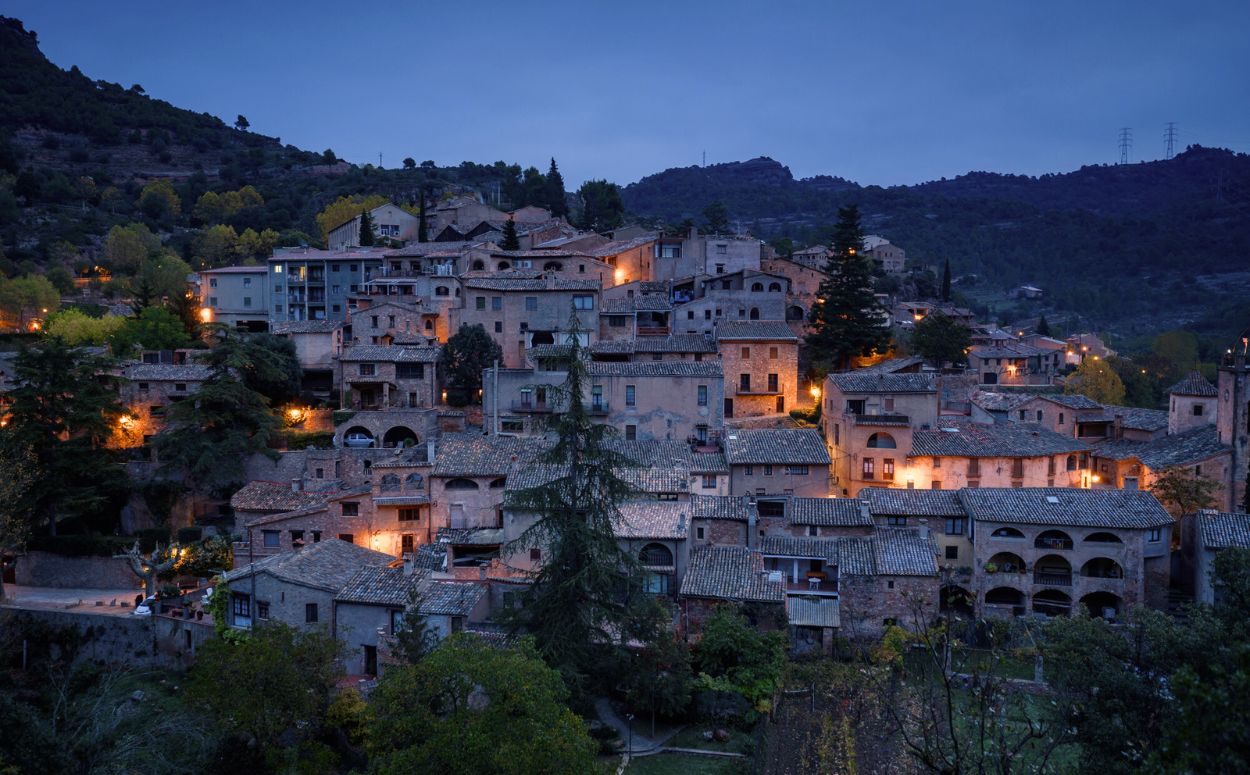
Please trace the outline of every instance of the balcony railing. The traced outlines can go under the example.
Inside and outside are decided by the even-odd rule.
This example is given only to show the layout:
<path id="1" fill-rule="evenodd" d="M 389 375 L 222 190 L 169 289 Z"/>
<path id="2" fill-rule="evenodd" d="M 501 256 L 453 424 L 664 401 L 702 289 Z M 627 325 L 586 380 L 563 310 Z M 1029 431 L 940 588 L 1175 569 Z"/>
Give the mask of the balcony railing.
<path id="1" fill-rule="evenodd" d="M 1034 583 L 1049 586 L 1072 586 L 1072 573 L 1034 571 Z"/>
<path id="2" fill-rule="evenodd" d="M 857 425 L 864 425 L 869 426 L 873 425 L 906 426 L 910 425 L 910 418 L 908 415 L 894 414 L 859 414 L 848 412 L 846 415 Z"/>
<path id="3" fill-rule="evenodd" d="M 528 413 L 549 413 L 554 411 L 553 406 L 545 402 L 525 401 L 511 401 L 511 410 L 515 412 Z"/>
<path id="4" fill-rule="evenodd" d="M 668 336 L 671 327 L 663 325 L 638 325 L 636 332 L 636 336 Z"/>
<path id="5" fill-rule="evenodd" d="M 1060 538 L 1042 538 L 1040 537 L 1035 540 L 1035 548 L 1065 550 L 1071 550 L 1073 547 L 1073 541 Z"/>

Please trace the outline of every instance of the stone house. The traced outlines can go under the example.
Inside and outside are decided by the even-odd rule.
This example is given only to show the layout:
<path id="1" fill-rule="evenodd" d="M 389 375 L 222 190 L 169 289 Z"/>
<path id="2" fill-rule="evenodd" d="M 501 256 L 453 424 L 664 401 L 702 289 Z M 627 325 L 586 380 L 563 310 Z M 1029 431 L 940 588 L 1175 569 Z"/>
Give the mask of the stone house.
<path id="1" fill-rule="evenodd" d="M 428 445 L 398 449 L 386 459 L 375 461 L 372 467 L 372 490 L 371 495 L 375 523 L 384 531 L 377 539 L 383 544 L 373 547 L 396 556 L 405 557 L 414 553 L 419 547 L 433 542 L 439 527 L 434 518 L 430 495 L 433 465 Z"/>
<path id="2" fill-rule="evenodd" d="M 1009 423 L 990 425 L 965 421 L 943 420 L 938 428 L 915 431 L 901 471 L 896 472 L 894 481 L 903 483 L 909 488 L 952 489 L 983 487 L 1023 487 L 1090 486 L 1089 457 L 1090 445 L 1031 424 Z M 865 458 L 860 466 L 870 465 Z"/>
<path id="3" fill-rule="evenodd" d="M 334 597 L 362 566 L 385 567 L 393 558 L 380 552 L 333 538 L 329 538 L 296 551 L 277 554 L 227 572 L 222 576 L 230 590 L 230 608 L 227 614 L 227 625 L 237 629 L 249 629 L 255 624 L 278 621 L 299 629 L 331 628 Z"/>
<path id="4" fill-rule="evenodd" d="M 668 338 L 672 330 L 673 305 L 665 294 L 645 289 L 646 284 L 638 284 L 637 293 L 628 288 L 622 296 L 620 287 L 604 294 L 600 312 L 598 330 L 601 339 L 617 342 Z"/>
<path id="5" fill-rule="evenodd" d="M 592 360 L 601 361 L 699 361 L 715 359 L 719 352 L 714 338 L 700 334 L 673 334 L 665 336 L 644 336 L 631 339 L 613 340 L 603 333 L 604 329 L 602 322 L 605 318 L 601 316 L 601 328 L 600 341 L 590 348 Z"/>
<path id="6" fill-rule="evenodd" d="M 1029 614 L 1070 615 L 1078 604 L 1085 606 L 1091 615 L 1115 618 L 1136 604 L 1160 605 L 1165 602 L 1170 574 L 1169 535 L 1174 521 L 1150 493 L 1136 490 L 1096 490 L 1031 487 L 964 489 L 959 496 L 969 517 L 974 551 L 974 595 L 976 610 L 983 616 L 1005 616 Z"/>
<path id="7" fill-rule="evenodd" d="M 1218 370 L 1217 440 L 1230 448 L 1230 460 L 1227 479 L 1227 491 L 1230 502 L 1239 506 L 1247 502 L 1246 482 L 1250 471 L 1250 368 L 1246 357 L 1250 348 L 1250 340 L 1244 332 L 1241 338 L 1233 346 Z"/>
<path id="8" fill-rule="evenodd" d="M 747 417 L 786 413 L 789 409 L 798 408 L 798 338 L 783 321 L 725 321 L 715 327 L 722 368 L 725 374 L 724 405 L 726 417 Z"/>
<path id="9" fill-rule="evenodd" d="M 1211 605 L 1219 602 L 1220 588 L 1214 584 L 1213 571 L 1214 558 L 1221 551 L 1231 548 L 1250 549 L 1250 515 L 1243 513 L 1232 513 L 1203 510 L 1195 514 L 1185 516 L 1182 521 L 1182 553 L 1186 574 L 1180 581 L 1191 586 L 1195 602 Z"/>
<path id="10" fill-rule="evenodd" d="M 1191 429 L 1215 424 L 1218 406 L 1218 390 L 1197 371 L 1193 371 L 1180 381 L 1169 388 L 1169 414 L 1168 435 L 1175 435 Z"/>
<path id="11" fill-rule="evenodd" d="M 693 547 L 707 545 L 748 547 L 754 544 L 759 522 L 758 508 L 751 496 L 708 495 L 694 494 L 690 497 L 690 508 L 691 522 L 690 541 Z"/>
<path id="12" fill-rule="evenodd" d="M 784 276 L 767 274 L 754 270 L 744 270 L 725 275 L 696 277 L 674 283 L 671 288 L 674 307 L 672 330 L 677 333 L 713 333 L 717 324 L 726 320 L 785 320 L 789 282 Z"/>
<path id="13" fill-rule="evenodd" d="M 391 203 L 387 203 L 369 210 L 375 240 L 414 241 L 418 240 L 420 218 Z M 340 250 L 351 247 L 359 247 L 362 216 L 358 214 L 353 218 L 338 225 L 329 230 L 327 238 L 327 245 L 330 250 Z"/>
<path id="14" fill-rule="evenodd" d="M 911 446 L 914 432 L 936 426 L 939 419 L 939 395 L 935 375 L 918 373 L 893 373 L 882 370 L 861 370 L 827 375 L 824 385 L 822 426 L 825 442 L 832 453 L 834 485 L 844 497 L 855 497 L 861 488 L 907 481 L 902 470 L 905 466 L 905 450 Z"/>
<path id="15" fill-rule="evenodd" d="M 440 403 L 437 367 L 440 349 L 436 346 L 379 345 L 359 345 L 343 348 L 336 360 L 342 407 L 369 410 L 396 408 L 408 409 L 431 408 Z"/>
<path id="16" fill-rule="evenodd" d="M 903 274 L 906 261 L 906 254 L 903 249 L 886 241 L 882 241 L 865 250 L 863 255 L 873 261 L 875 266 L 890 274 Z"/>
<path id="17" fill-rule="evenodd" d="M 1115 422 L 1114 407 L 1107 407 L 1085 396 L 1078 394 L 1047 393 L 1030 396 L 1021 396 L 1022 400 L 1004 413 L 1003 419 L 1007 421 L 1034 424 L 1058 434 L 1072 437 L 1090 443 L 1113 436 L 1115 432 Z"/>
<path id="18" fill-rule="evenodd" d="M 620 518 L 615 527 L 617 541 L 622 550 L 636 559 L 645 573 L 644 588 L 648 593 L 671 598 L 676 596 L 687 568 L 690 550 L 689 533 L 690 523 L 690 506 L 689 502 L 645 500 L 636 500 L 621 504 Z"/>
<path id="19" fill-rule="evenodd" d="M 1061 351 L 1050 351 L 1011 341 L 986 345 L 973 345 L 968 352 L 968 369 L 979 375 L 981 385 L 1005 385 L 1020 386 L 1052 384 L 1063 364 L 1064 356 Z"/>
<path id="20" fill-rule="evenodd" d="M 757 625 L 766 628 L 776 626 L 774 622 L 785 621 L 785 588 L 781 581 L 770 577 L 765 571 L 763 557 L 758 551 L 739 546 L 706 545 L 692 549 L 688 566 L 679 591 L 680 628 L 688 642 L 699 640 L 705 619 L 722 605 L 753 604 L 758 612 Z"/>
<path id="21" fill-rule="evenodd" d="M 345 338 L 349 337 L 352 345 L 388 345 L 398 343 L 413 343 L 428 344 L 429 340 L 438 338 L 435 323 L 439 315 L 425 309 L 423 300 L 415 297 L 368 296 L 360 300 L 367 303 L 359 304 L 349 312 L 349 319 L 345 332 Z"/>
<path id="22" fill-rule="evenodd" d="M 171 405 L 195 394 L 212 373 L 210 367 L 196 363 L 181 364 L 129 362 L 122 365 L 117 373 L 121 378 L 118 388 L 119 401 L 127 410 L 118 420 L 112 443 L 121 448 L 135 449 L 145 446 L 152 436 L 164 430 L 166 412 Z"/>
<path id="23" fill-rule="evenodd" d="M 769 274 L 784 277 L 789 281 L 789 290 L 786 301 L 785 318 L 798 335 L 804 333 L 807 327 L 807 318 L 818 296 L 821 284 L 827 280 L 829 276 L 825 269 L 826 263 L 822 262 L 816 267 L 782 257 L 764 259 L 761 263 L 761 270 Z"/>
<path id="24" fill-rule="evenodd" d="M 592 256 L 602 261 L 612 268 L 612 274 L 607 285 L 619 285 L 635 281 L 650 281 L 654 279 L 652 265 L 654 257 L 657 236 L 654 232 L 623 240 L 615 240 L 588 250 Z"/>
<path id="25" fill-rule="evenodd" d="M 306 488 L 302 476 L 288 483 L 259 480 L 250 481 L 231 496 L 230 505 L 235 517 L 234 534 L 244 536 L 248 523 L 261 517 L 306 509 L 323 505 L 330 493 Z"/>
<path id="26" fill-rule="evenodd" d="M 303 388 L 328 398 L 334 386 L 335 359 L 344 345 L 344 322 L 335 320 L 276 321 L 271 328 L 271 333 L 280 338 L 290 340 L 295 348 L 297 358 L 303 371 L 302 384 Z"/>
<path id="27" fill-rule="evenodd" d="M 1216 503 L 1225 509 L 1232 508 L 1233 502 L 1230 493 L 1231 449 L 1220 441 L 1218 431 L 1214 426 L 1206 425 L 1192 428 L 1179 434 L 1164 436 L 1148 442 L 1120 440 L 1104 442 L 1093 447 L 1094 462 L 1090 479 L 1093 486 L 1106 488 L 1149 489 L 1161 473 L 1173 469 L 1187 469 L 1195 476 L 1211 479 L 1220 485 L 1215 495 Z"/>
<path id="28" fill-rule="evenodd" d="M 488 436 L 470 432 L 444 435 L 439 442 L 430 475 L 429 494 L 432 505 L 432 518 L 435 528 L 468 529 L 485 528 L 496 529 L 501 527 L 503 498 L 509 475 L 516 465 L 531 462 L 548 448 L 549 442 L 540 438 Z"/>
<path id="29" fill-rule="evenodd" d="M 265 556 L 292 552 L 333 537 L 345 542 L 362 545 L 398 558 L 400 545 L 399 532 L 404 526 L 397 522 L 393 512 L 379 514 L 375 508 L 370 487 L 360 487 L 330 492 L 317 493 L 324 497 L 323 502 L 291 511 L 268 514 L 252 518 L 245 523 L 233 548 L 236 565 L 248 563 Z"/>
<path id="30" fill-rule="evenodd" d="M 861 490 L 859 494 L 874 524 L 882 528 L 914 528 L 926 531 L 933 537 L 940 564 L 955 574 L 954 583 L 968 584 L 971 579 L 973 553 L 968 518 L 957 490 L 905 489 L 869 487 Z"/>
<path id="31" fill-rule="evenodd" d="M 761 536 L 802 537 L 820 538 L 869 535 L 873 532 L 874 522 L 865 503 L 859 499 L 820 497 L 795 497 L 786 500 L 783 515 L 764 518 L 760 520 Z"/>
<path id="32" fill-rule="evenodd" d="M 754 495 L 772 503 L 769 513 L 774 513 L 782 500 L 774 496 L 825 497 L 829 496 L 829 472 L 831 460 L 818 431 L 811 429 L 733 429 L 727 431 L 725 438 L 725 453 L 731 472 L 730 495 Z M 762 502 L 760 508 L 761 517 L 767 512 Z"/>
<path id="33" fill-rule="evenodd" d="M 720 364 L 714 361 L 698 362 L 673 361 L 609 362 L 592 361 L 587 364 L 589 383 L 588 410 L 596 419 L 620 429 L 625 440 L 640 439 L 675 440 L 708 439 L 710 430 L 722 426 L 723 374 Z"/>
<path id="34" fill-rule="evenodd" d="M 464 305 L 453 313 L 453 330 L 458 330 L 461 324 L 481 324 L 503 351 L 503 367 L 522 368 L 527 365 L 526 349 L 536 345 L 564 343 L 571 332 L 577 335 L 585 346 L 597 339 L 597 318 L 599 306 L 599 283 L 595 280 L 571 280 L 541 274 L 533 277 L 502 274 L 491 276 L 462 278 Z M 580 328 L 575 333 L 569 330 L 570 314 L 578 314 Z"/>
<path id="35" fill-rule="evenodd" d="M 758 270 L 763 252 L 760 240 L 747 237 L 716 235 L 702 235 L 693 227 L 689 234 L 681 238 L 662 237 L 655 242 L 654 280 L 665 281 L 702 275 L 728 274 L 746 269 Z"/>

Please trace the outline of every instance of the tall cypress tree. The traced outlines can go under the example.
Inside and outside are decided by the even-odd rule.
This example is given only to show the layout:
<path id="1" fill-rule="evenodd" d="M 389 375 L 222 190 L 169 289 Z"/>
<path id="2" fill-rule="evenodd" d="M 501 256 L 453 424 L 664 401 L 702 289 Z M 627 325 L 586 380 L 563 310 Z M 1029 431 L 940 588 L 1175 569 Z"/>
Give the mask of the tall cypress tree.
<path id="1" fill-rule="evenodd" d="M 945 302 L 949 302 L 951 298 L 951 277 L 949 259 L 946 259 L 944 265 L 941 286 L 941 299 Z"/>
<path id="2" fill-rule="evenodd" d="M 886 313 L 874 295 L 871 261 L 863 255 L 863 236 L 857 205 L 839 209 L 839 219 L 834 229 L 832 244 L 833 255 L 828 264 L 829 277 L 820 284 L 817 300 L 808 318 L 813 330 L 805 337 L 813 367 L 818 373 L 848 369 L 854 357 L 871 355 L 885 350 L 890 344 L 889 330 L 885 325 Z"/>
<path id="3" fill-rule="evenodd" d="M 420 192 L 419 217 L 418 242 L 423 243 L 428 242 L 427 198 L 428 193 L 424 186 Z"/>
<path id="4" fill-rule="evenodd" d="M 507 251 L 513 251 L 521 249 L 515 223 L 513 219 L 509 218 L 505 223 L 503 229 L 503 237 L 501 241 L 500 248 Z"/>
<path id="5" fill-rule="evenodd" d="M 1045 315 L 1041 315 L 1036 329 L 1036 333 L 1041 336 L 1051 336 L 1051 329 Z"/>
<path id="6" fill-rule="evenodd" d="M 374 245 L 373 221 L 368 210 L 362 212 L 360 217 L 359 242 L 359 246 L 370 246 Z"/>
<path id="7" fill-rule="evenodd" d="M 575 316 L 571 319 L 566 383 L 552 390 L 564 412 L 552 414 L 550 429 L 556 440 L 551 449 L 520 475 L 535 484 L 506 493 L 505 506 L 512 511 L 533 515 L 535 520 L 508 549 L 517 552 L 539 548 L 543 563 L 523 597 L 523 605 L 509 611 L 507 620 L 514 632 L 524 631 L 534 636 L 539 652 L 576 689 L 587 674 L 603 663 L 603 650 L 622 650 L 630 640 L 649 641 L 657 624 L 655 601 L 642 591 L 642 571 L 634 555 L 622 550 L 614 534 L 621 504 L 637 492 L 617 472 L 632 463 L 609 445 L 617 430 L 612 426 L 593 422 L 583 397 L 590 386 L 586 360 L 575 335 L 580 325 Z"/>
<path id="8" fill-rule="evenodd" d="M 553 217 L 566 217 L 569 213 L 565 188 L 562 176 L 558 169 L 555 158 L 551 158 L 549 170 L 545 178 L 545 185 L 544 196 L 547 208 Z"/>

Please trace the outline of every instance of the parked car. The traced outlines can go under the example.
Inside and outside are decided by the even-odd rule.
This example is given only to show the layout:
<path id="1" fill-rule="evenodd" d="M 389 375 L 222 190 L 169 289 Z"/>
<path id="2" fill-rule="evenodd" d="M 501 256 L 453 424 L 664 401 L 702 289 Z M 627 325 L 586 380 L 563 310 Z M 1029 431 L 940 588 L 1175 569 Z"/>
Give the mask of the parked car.
<path id="1" fill-rule="evenodd" d="M 157 599 L 154 595 L 145 599 L 137 605 L 132 613 L 135 616 L 151 616 L 157 607 L 156 601 Z"/>
<path id="2" fill-rule="evenodd" d="M 372 436 L 362 432 L 354 432 L 345 435 L 343 440 L 344 446 L 354 448 L 368 448 L 374 446 L 374 440 Z"/>

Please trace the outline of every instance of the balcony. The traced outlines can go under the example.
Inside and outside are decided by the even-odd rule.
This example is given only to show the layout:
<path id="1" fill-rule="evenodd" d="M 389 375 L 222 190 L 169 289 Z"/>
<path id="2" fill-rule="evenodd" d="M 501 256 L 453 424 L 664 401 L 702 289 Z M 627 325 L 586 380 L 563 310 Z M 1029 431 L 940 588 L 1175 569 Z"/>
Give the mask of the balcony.
<path id="1" fill-rule="evenodd" d="M 1072 573 L 1035 571 L 1034 576 L 1034 583 L 1039 585 L 1052 586 L 1072 586 Z"/>
<path id="2" fill-rule="evenodd" d="M 655 336 L 655 337 L 668 336 L 670 332 L 670 327 L 666 325 L 640 325 L 637 326 L 636 335 L 648 337 Z"/>
<path id="3" fill-rule="evenodd" d="M 779 387 L 775 388 L 759 388 L 753 389 L 748 387 L 744 390 L 740 385 L 736 392 L 737 395 L 744 396 L 758 396 L 781 395 L 782 391 Z"/>
<path id="4" fill-rule="evenodd" d="M 588 410 L 591 415 L 607 415 L 609 412 L 609 404 L 605 401 L 592 401 Z"/>
<path id="5" fill-rule="evenodd" d="M 554 411 L 554 407 L 550 404 L 544 402 L 526 401 L 512 401 L 510 407 L 512 411 L 520 413 L 550 413 Z"/>
<path id="6" fill-rule="evenodd" d="M 847 412 L 844 416 L 848 417 L 856 426 L 885 426 L 906 427 L 910 426 L 910 417 L 906 415 L 894 414 L 859 414 Z"/>

